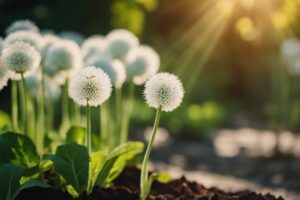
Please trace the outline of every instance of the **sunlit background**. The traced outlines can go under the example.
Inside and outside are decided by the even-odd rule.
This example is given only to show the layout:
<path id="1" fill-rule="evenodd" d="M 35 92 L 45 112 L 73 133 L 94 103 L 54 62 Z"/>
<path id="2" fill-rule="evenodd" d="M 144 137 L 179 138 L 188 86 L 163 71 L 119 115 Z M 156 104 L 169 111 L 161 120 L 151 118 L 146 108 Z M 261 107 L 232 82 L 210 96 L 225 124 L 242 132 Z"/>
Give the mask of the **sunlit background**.
<path id="1" fill-rule="evenodd" d="M 244 155 L 250 157 L 272 157 L 278 149 L 282 154 L 287 153 L 298 157 L 294 168 L 299 168 L 300 140 L 298 133 L 300 129 L 300 74 L 288 74 L 287 66 L 282 57 L 282 44 L 288 38 L 300 38 L 300 0 L 86 0 L 82 1 L 66 0 L 0 0 L 0 34 L 4 36 L 4 30 L 9 24 L 18 19 L 29 19 L 35 22 L 43 31 L 53 30 L 58 33 L 64 30 L 76 31 L 84 37 L 94 34 L 106 34 L 114 28 L 125 28 L 130 30 L 140 37 L 141 43 L 150 44 L 159 52 L 161 59 L 161 71 L 167 71 L 175 73 L 182 78 L 186 91 L 186 97 L 182 106 L 173 113 L 163 115 L 158 145 L 168 145 L 167 139 L 172 135 L 177 138 L 205 143 L 209 140 L 214 147 L 214 154 L 223 158 L 230 158 L 235 156 Z M 151 125 L 154 115 L 153 110 L 148 109 L 141 95 L 135 106 L 135 115 L 131 129 L 132 137 L 140 137 L 140 132 L 146 132 L 143 128 Z M 285 184 L 287 180 L 295 175 L 286 175 L 285 169 L 281 169 L 268 176 L 254 181 L 268 185 L 288 188 L 300 192 L 299 184 Z M 0 109 L 9 112 L 9 89 L 5 89 L 0 95 L 1 101 Z M 199 169 L 211 171 L 210 166 L 215 164 L 202 160 L 197 156 Z M 188 157 L 178 161 L 177 153 L 169 158 L 169 162 L 184 163 L 189 166 Z M 295 170 L 296 176 L 300 178 L 299 170 Z M 142 95 L 142 87 L 137 90 Z M 236 177 L 244 177 L 236 172 Z M 194 151 L 203 151 L 200 147 Z M 189 154 L 194 150 L 188 150 Z M 194 169 L 198 167 L 189 167 Z"/>

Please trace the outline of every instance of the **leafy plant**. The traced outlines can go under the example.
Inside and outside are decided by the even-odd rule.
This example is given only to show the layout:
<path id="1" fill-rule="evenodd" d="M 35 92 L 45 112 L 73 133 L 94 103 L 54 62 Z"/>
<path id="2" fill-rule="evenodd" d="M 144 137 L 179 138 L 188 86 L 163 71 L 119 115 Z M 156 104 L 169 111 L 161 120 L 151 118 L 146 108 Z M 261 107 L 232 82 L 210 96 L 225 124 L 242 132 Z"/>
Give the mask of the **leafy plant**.
<path id="1" fill-rule="evenodd" d="M 0 200 L 13 200 L 21 190 L 33 187 L 36 187 L 51 188 L 51 186 L 47 184 L 35 179 L 31 179 L 25 183 L 21 184 L 21 179 L 25 172 L 23 168 L 10 163 L 7 163 L 0 166 Z"/>
<path id="2" fill-rule="evenodd" d="M 129 142 L 118 147 L 114 149 L 110 153 L 106 153 L 99 151 L 93 152 L 89 154 L 87 147 L 79 144 L 74 143 L 70 143 L 58 147 L 55 155 L 46 155 L 44 159 L 52 161 L 56 172 L 63 177 L 65 188 L 73 197 L 77 197 L 86 190 L 89 194 L 95 186 L 108 186 L 122 171 L 127 161 L 131 159 L 143 151 L 143 144 L 138 142 Z"/>

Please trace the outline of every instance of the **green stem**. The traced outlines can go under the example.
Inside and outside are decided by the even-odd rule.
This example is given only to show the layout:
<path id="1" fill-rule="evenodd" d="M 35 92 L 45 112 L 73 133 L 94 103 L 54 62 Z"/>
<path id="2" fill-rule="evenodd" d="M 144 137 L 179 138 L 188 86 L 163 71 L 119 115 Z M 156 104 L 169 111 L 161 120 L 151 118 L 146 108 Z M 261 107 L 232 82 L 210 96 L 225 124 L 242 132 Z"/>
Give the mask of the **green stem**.
<path id="1" fill-rule="evenodd" d="M 41 72 L 42 76 L 41 81 L 41 92 L 39 101 L 39 110 L 38 114 L 39 126 L 39 131 L 36 131 L 35 136 L 37 144 L 37 149 L 40 154 L 44 153 L 43 152 L 44 143 L 45 127 L 46 123 L 45 125 L 45 81 L 44 72 L 44 68 L 45 67 L 41 66 Z"/>
<path id="2" fill-rule="evenodd" d="M 11 109 L 12 117 L 11 119 L 12 123 L 12 127 L 13 131 L 18 131 L 19 127 L 18 129 L 18 95 L 17 86 L 17 82 L 13 81 L 12 80 L 11 92 L 11 96 L 12 100 Z"/>
<path id="3" fill-rule="evenodd" d="M 145 200 L 148 195 L 150 190 L 150 186 L 148 184 L 148 163 L 152 147 L 154 142 L 158 127 L 161 113 L 161 108 L 158 108 L 156 114 L 153 130 L 149 143 L 146 150 L 142 165 L 140 181 L 140 188 L 141 192 L 140 197 L 141 200 Z"/>
<path id="4" fill-rule="evenodd" d="M 70 122 L 69 119 L 69 105 L 68 88 L 68 82 L 66 82 L 63 87 L 62 104 L 62 121 L 61 128 L 60 132 L 62 137 L 64 138 L 67 130 L 69 127 Z"/>
<path id="5" fill-rule="evenodd" d="M 123 114 L 122 119 L 121 130 L 120 143 L 126 143 L 128 139 L 128 135 L 130 119 L 131 114 L 133 110 L 134 100 L 134 91 L 135 87 L 133 83 L 131 83 L 129 87 L 129 91 L 128 98 L 123 109 Z"/>
<path id="6" fill-rule="evenodd" d="M 26 135 L 28 135 L 27 130 L 27 121 L 26 117 L 27 111 L 27 97 L 26 84 L 25 80 L 24 75 L 23 73 L 19 73 L 21 74 L 21 78 L 22 92 L 22 101 L 23 106 L 22 117 L 23 129 L 23 133 Z"/>
<path id="7" fill-rule="evenodd" d="M 88 147 L 88 152 L 91 153 L 91 128 L 90 113 L 91 108 L 88 100 L 87 99 L 86 112 L 86 137 L 85 142 L 87 149 Z"/>
<path id="8" fill-rule="evenodd" d="M 118 145 L 119 145 L 121 141 L 120 138 L 120 130 L 122 111 L 121 107 L 122 99 L 122 89 L 120 88 L 115 88 L 115 98 L 116 96 L 115 104 L 116 102 L 115 109 L 115 117 L 116 121 L 115 130 L 115 144 Z"/>
<path id="9" fill-rule="evenodd" d="M 100 116 L 100 126 L 101 124 L 100 131 L 101 145 L 102 147 L 106 146 L 110 146 L 108 144 L 108 128 L 107 130 L 108 124 L 107 126 L 108 122 L 107 116 L 108 118 L 107 111 L 108 113 L 107 108 L 107 103 L 109 102 L 104 102 L 100 108 L 99 106 Z"/>

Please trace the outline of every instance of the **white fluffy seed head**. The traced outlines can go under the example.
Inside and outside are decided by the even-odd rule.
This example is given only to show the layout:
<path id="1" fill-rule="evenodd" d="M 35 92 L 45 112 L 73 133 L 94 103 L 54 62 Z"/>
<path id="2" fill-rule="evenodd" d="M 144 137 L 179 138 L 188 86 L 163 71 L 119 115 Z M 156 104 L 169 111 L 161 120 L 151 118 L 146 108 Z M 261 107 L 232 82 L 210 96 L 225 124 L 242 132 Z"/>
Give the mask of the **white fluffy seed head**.
<path id="1" fill-rule="evenodd" d="M 94 35 L 85 40 L 82 45 L 81 50 L 84 61 L 86 61 L 90 58 L 94 56 L 102 55 L 106 53 L 105 50 L 105 42 L 106 44 L 104 37 L 100 35 Z"/>
<path id="2" fill-rule="evenodd" d="M 7 66 L 3 64 L 1 57 L 0 59 L 0 91 L 6 86 L 9 78 L 8 68 Z"/>
<path id="3" fill-rule="evenodd" d="M 157 72 L 159 68 L 160 64 L 160 59 L 156 51 L 152 48 L 148 46 L 142 45 L 138 47 L 131 50 L 128 54 L 125 61 L 126 68 L 127 78 L 132 80 L 136 85 L 140 85 L 145 83 L 147 79 Z"/>
<path id="4" fill-rule="evenodd" d="M 1 57 L 1 53 L 4 46 L 3 38 L 1 36 L 0 39 L 0 55 Z"/>
<path id="5" fill-rule="evenodd" d="M 124 59 L 129 50 L 133 48 L 138 46 L 139 42 L 137 37 L 132 33 L 126 30 L 122 29 L 117 29 L 112 31 L 107 35 L 106 39 L 107 41 L 107 50 L 110 55 L 114 58 L 120 59 Z"/>
<path id="6" fill-rule="evenodd" d="M 45 72 L 48 76 L 53 77 L 55 77 L 62 85 L 66 78 L 67 78 L 78 71 L 82 66 L 83 65 L 82 60 L 80 49 L 78 45 L 74 42 L 69 40 L 62 40 L 60 41 L 55 43 L 51 45 L 47 51 L 46 55 L 44 59 L 44 66 Z"/>
<path id="7" fill-rule="evenodd" d="M 38 53 L 34 47 L 27 43 L 21 42 L 16 42 L 4 47 L 1 57 L 1 58 L 3 62 L 11 72 L 10 74 L 11 78 L 15 80 L 19 80 L 21 78 L 20 73 L 24 73 L 25 77 L 33 73 L 37 69 L 40 64 L 41 60 L 40 54 Z"/>
<path id="8" fill-rule="evenodd" d="M 60 32 L 59 36 L 64 39 L 72 41 L 76 43 L 80 46 L 83 42 L 84 40 L 84 36 L 79 33 L 71 31 L 65 31 L 61 33 Z"/>
<path id="9" fill-rule="evenodd" d="M 39 32 L 39 29 L 38 28 L 32 21 L 28 20 L 20 20 L 13 22 L 6 30 L 6 35 L 8 35 L 15 32 L 20 31 L 28 31 Z"/>
<path id="10" fill-rule="evenodd" d="M 34 47 L 36 48 L 36 50 L 40 51 L 43 45 L 43 40 L 40 34 L 36 32 L 30 31 L 18 31 L 11 34 L 6 37 L 4 43 L 5 41 L 5 46 L 16 42 L 23 42 L 28 43 Z"/>
<path id="11" fill-rule="evenodd" d="M 159 73 L 154 75 L 146 82 L 145 87 L 144 94 L 147 102 L 149 106 L 158 109 L 160 106 L 162 110 L 167 112 L 171 111 L 175 109 L 181 104 L 184 94 L 184 90 L 181 82 L 178 78 L 178 77 L 172 74 L 168 73 Z"/>
<path id="12" fill-rule="evenodd" d="M 41 76 L 38 74 L 33 74 L 27 77 L 26 78 L 26 86 L 30 94 L 34 97 L 38 97 L 39 92 L 41 84 Z"/>
<path id="13" fill-rule="evenodd" d="M 90 64 L 92 65 L 103 70 L 110 78 L 113 84 L 116 88 L 121 88 L 124 82 L 125 82 L 126 76 L 125 68 L 123 64 L 123 63 L 118 60 L 112 60 L 112 59 L 108 57 L 104 57 L 100 56 L 100 57 Z"/>
<path id="14" fill-rule="evenodd" d="M 102 70 L 93 66 L 89 66 L 83 68 L 76 74 L 70 78 L 69 87 L 69 95 L 74 101 L 80 105 L 86 106 L 88 102 L 90 106 L 96 106 L 100 105 L 109 98 L 112 90 L 111 82 L 109 76 Z"/>
<path id="15" fill-rule="evenodd" d="M 47 34 L 43 35 L 43 46 L 41 50 L 41 55 L 43 60 L 45 58 L 48 51 L 51 46 L 56 43 L 60 42 L 60 38 L 57 37 L 57 36 L 50 34 Z"/>

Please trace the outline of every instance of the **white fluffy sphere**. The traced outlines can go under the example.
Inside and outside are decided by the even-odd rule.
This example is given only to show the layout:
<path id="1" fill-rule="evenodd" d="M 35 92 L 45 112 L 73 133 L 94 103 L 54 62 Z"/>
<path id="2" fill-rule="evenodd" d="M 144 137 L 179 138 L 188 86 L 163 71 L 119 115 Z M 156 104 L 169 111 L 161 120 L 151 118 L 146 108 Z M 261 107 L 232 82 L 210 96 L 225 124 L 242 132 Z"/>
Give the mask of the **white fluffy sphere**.
<path id="1" fill-rule="evenodd" d="M 5 41 L 5 46 L 16 42 L 24 42 L 28 43 L 34 47 L 36 48 L 36 50 L 40 51 L 43 45 L 43 41 L 41 36 L 39 33 L 31 31 L 18 31 L 11 34 L 6 37 L 4 43 Z"/>
<path id="2" fill-rule="evenodd" d="M 11 72 L 11 78 L 17 80 L 21 78 L 20 73 L 24 73 L 25 78 L 26 77 L 32 73 L 39 67 L 41 60 L 40 54 L 38 53 L 34 47 L 27 43 L 21 42 L 16 42 L 9 45 L 4 48 L 2 53 L 1 58 L 3 62 L 8 68 Z"/>
<path id="3" fill-rule="evenodd" d="M 118 60 L 113 60 L 107 57 L 99 57 L 91 64 L 94 66 L 103 70 L 110 78 L 113 84 L 116 88 L 121 88 L 126 79 L 126 74 L 124 64 Z"/>
<path id="4" fill-rule="evenodd" d="M 65 31 L 61 33 L 60 34 L 59 36 L 64 39 L 72 41 L 76 43 L 80 46 L 83 42 L 84 40 L 84 36 L 79 33 L 71 31 Z"/>
<path id="5" fill-rule="evenodd" d="M 106 53 L 105 50 L 105 40 L 103 36 L 99 35 L 94 35 L 85 40 L 82 45 L 81 50 L 84 61 L 88 60 L 89 58 L 93 56 L 97 56 L 102 55 Z"/>
<path id="6" fill-rule="evenodd" d="M 149 106 L 158 109 L 160 106 L 163 111 L 164 111 L 168 112 L 173 110 L 178 107 L 181 103 L 184 95 L 184 90 L 181 82 L 178 78 L 178 77 L 172 74 L 168 73 L 159 73 L 154 75 L 146 82 L 145 87 L 144 94 L 147 102 Z"/>
<path id="7" fill-rule="evenodd" d="M 93 66 L 89 66 L 81 69 L 78 73 L 71 77 L 69 84 L 69 95 L 74 101 L 80 105 L 86 106 L 88 102 L 90 106 L 96 106 L 100 105 L 109 98 L 111 94 L 112 88 L 111 82 L 109 76 L 102 70 Z"/>
<path id="8" fill-rule="evenodd" d="M 26 86 L 30 94 L 34 97 L 38 97 L 39 92 L 41 84 L 41 76 L 38 74 L 33 74 L 27 77 L 26 78 Z"/>
<path id="9" fill-rule="evenodd" d="M 2 48 L 3 50 L 4 44 L 3 39 L 0 37 L 0 55 L 1 57 Z"/>
<path id="10" fill-rule="evenodd" d="M 50 34 L 47 34 L 43 35 L 43 46 L 41 50 L 41 55 L 43 60 L 45 58 L 47 53 L 49 49 L 52 45 L 61 41 L 60 38 L 57 37 L 57 36 Z"/>
<path id="11" fill-rule="evenodd" d="M 7 66 L 3 64 L 2 59 L 0 59 L 0 91 L 6 86 L 9 78 L 8 68 Z"/>
<path id="12" fill-rule="evenodd" d="M 82 60 L 80 49 L 78 45 L 75 42 L 67 40 L 62 40 L 60 41 L 55 43 L 51 45 L 47 51 L 46 55 L 44 59 L 44 68 L 45 72 L 47 75 L 52 77 L 57 76 L 56 78 L 64 80 L 74 73 L 76 73 L 82 66 L 83 65 Z"/>
<path id="13" fill-rule="evenodd" d="M 152 48 L 148 46 L 142 45 L 138 47 L 131 50 L 128 54 L 125 61 L 127 76 L 128 79 L 132 79 L 135 84 L 140 85 L 146 82 L 146 80 L 158 71 L 160 64 L 160 59 L 156 51 Z"/>
<path id="14" fill-rule="evenodd" d="M 8 35 L 15 32 L 20 31 L 28 31 L 39 32 L 39 29 L 38 28 L 32 21 L 28 20 L 19 20 L 14 22 L 5 30 L 7 31 L 5 31 L 7 35 Z"/>
<path id="15" fill-rule="evenodd" d="M 139 42 L 137 37 L 132 33 L 126 30 L 122 29 L 118 29 L 111 31 L 107 36 L 106 38 L 107 42 L 107 50 L 110 55 L 114 58 L 123 59 L 131 48 L 138 46 Z"/>

